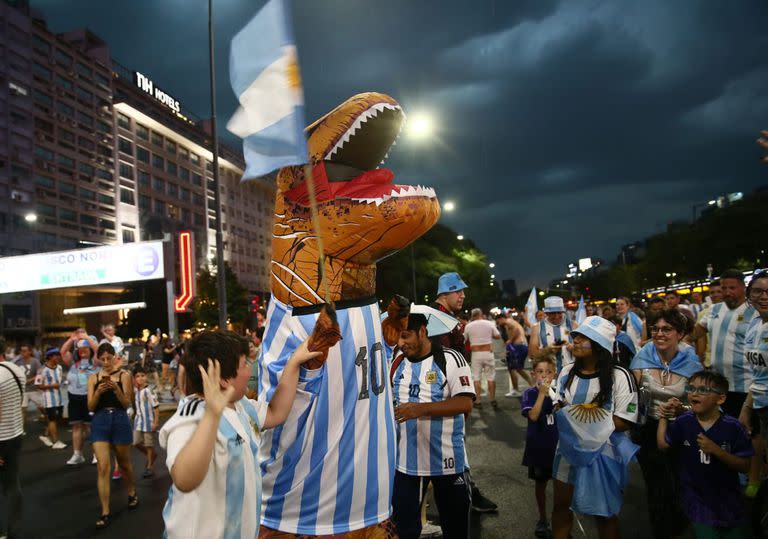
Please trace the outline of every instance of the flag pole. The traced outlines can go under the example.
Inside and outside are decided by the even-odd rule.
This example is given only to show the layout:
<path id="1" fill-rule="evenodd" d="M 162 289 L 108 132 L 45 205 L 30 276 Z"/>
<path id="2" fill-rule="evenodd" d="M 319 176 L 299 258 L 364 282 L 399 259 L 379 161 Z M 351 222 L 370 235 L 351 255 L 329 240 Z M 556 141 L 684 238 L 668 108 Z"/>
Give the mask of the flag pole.
<path id="1" fill-rule="evenodd" d="M 217 284 L 217 292 L 219 320 L 219 329 L 223 330 L 227 328 L 227 302 L 223 242 L 219 170 L 218 153 L 219 154 L 216 115 L 216 95 L 215 72 L 214 45 L 213 0 L 208 0 L 208 9 L 209 13 L 208 26 L 209 61 L 210 81 L 211 111 L 211 134 L 213 141 L 213 148 L 212 152 L 214 200 L 216 228 L 215 236 L 216 240 Z"/>
<path id="2" fill-rule="evenodd" d="M 308 192 L 310 200 L 310 212 L 312 224 L 315 231 L 317 248 L 319 253 L 320 281 L 320 285 L 323 290 L 325 302 L 330 304 L 329 285 L 326 277 L 325 264 L 325 257 L 317 203 L 316 198 L 315 188 L 311 162 L 304 166 L 305 179 L 307 183 Z"/>

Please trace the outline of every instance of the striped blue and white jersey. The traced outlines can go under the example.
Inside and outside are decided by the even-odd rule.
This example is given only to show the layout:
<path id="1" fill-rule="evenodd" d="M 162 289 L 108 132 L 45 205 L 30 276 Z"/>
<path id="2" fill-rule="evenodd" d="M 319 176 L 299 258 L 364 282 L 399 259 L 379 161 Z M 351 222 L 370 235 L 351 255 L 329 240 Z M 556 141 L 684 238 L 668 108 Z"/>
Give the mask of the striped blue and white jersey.
<path id="1" fill-rule="evenodd" d="M 700 304 L 694 303 L 692 303 L 688 305 L 689 308 L 693 314 L 695 320 L 698 320 L 699 316 L 702 312 L 707 306 L 708 305 L 704 303 Z"/>
<path id="2" fill-rule="evenodd" d="M 600 390 L 600 381 L 597 373 L 589 376 L 580 376 L 577 371 L 570 383 L 566 385 L 569 374 L 575 365 L 571 364 L 563 367 L 562 371 L 558 374 L 557 380 L 554 390 L 553 401 L 558 402 L 562 405 L 591 404 Z M 638 412 L 638 393 L 635 380 L 630 371 L 616 364 L 613 368 L 613 379 L 612 396 L 602 407 L 615 415 L 632 422 L 637 422 Z"/>
<path id="3" fill-rule="evenodd" d="M 753 408 L 764 408 L 768 407 L 768 323 L 764 322 L 759 316 L 752 320 L 746 335 L 744 348 L 745 358 L 752 370 L 752 381 L 750 389 L 753 396 Z"/>
<path id="4" fill-rule="evenodd" d="M 63 406 L 62 396 L 60 387 L 63 377 L 62 367 L 59 365 L 52 369 L 46 365 L 42 369 L 40 376 L 39 374 L 40 385 L 46 385 L 59 384 L 58 388 L 47 389 L 41 390 L 43 398 L 44 408 L 51 408 Z"/>
<path id="5" fill-rule="evenodd" d="M 643 329 L 643 322 L 638 315 L 630 310 L 624 317 L 622 321 L 622 328 L 631 339 L 637 351 L 642 347 Z"/>
<path id="6" fill-rule="evenodd" d="M 261 493 L 261 477 L 257 463 L 259 434 L 266 417 L 267 407 L 259 402 L 244 398 L 234 404 L 234 408 L 225 408 L 220 420 L 212 457 L 207 473 L 199 486 L 190 492 L 183 492 L 171 485 L 163 513 L 165 528 L 165 537 L 182 539 L 193 538 L 206 539 L 211 538 L 254 539 L 258 536 Z M 180 400 L 176 413 L 163 426 L 159 434 L 160 445 L 167 450 L 166 466 L 171 471 L 178 455 L 193 435 L 205 411 L 205 401 L 193 394 Z"/>
<path id="7" fill-rule="evenodd" d="M 440 416 L 422 417 L 397 424 L 398 447 L 397 456 L 397 470 L 408 475 L 419 476 L 438 476 L 462 473 L 469 468 L 464 442 L 465 420 L 463 413 L 455 416 L 444 417 Z M 443 348 L 445 373 L 433 355 L 414 361 L 404 358 L 396 367 L 392 380 L 395 405 L 411 402 L 418 403 L 431 403 L 444 401 L 458 395 L 475 396 L 470 368 L 463 355 L 449 348 Z"/>
<path id="8" fill-rule="evenodd" d="M 752 381 L 751 367 L 744 355 L 744 342 L 747 330 L 751 322 L 757 314 L 756 310 L 745 302 L 734 309 L 729 309 L 725 302 L 721 302 L 712 306 L 699 323 L 708 331 L 710 337 L 711 351 L 711 368 L 726 377 L 729 383 L 729 391 L 744 393 L 748 391 Z"/>
<path id="9" fill-rule="evenodd" d="M 391 352 L 383 340 L 377 301 L 373 298 L 355 303 L 338 302 L 335 308 L 343 340 L 330 349 L 326 363 L 318 370 L 300 370 L 298 391 L 286 423 L 263 433 L 260 460 L 263 482 L 262 524 L 270 528 L 295 534 L 318 535 L 342 533 L 373 525 L 390 517 L 396 448 L 396 440 L 391 388 L 388 379 Z M 293 308 L 271 298 L 259 364 L 259 399 L 269 403 L 273 396 L 285 364 L 293 352 L 311 333 L 318 315 L 318 308 Z"/>
<path id="10" fill-rule="evenodd" d="M 533 330 L 531 337 L 538 339 L 540 348 L 542 348 L 553 345 L 558 341 L 563 341 L 567 343 L 573 343 L 571 332 L 574 327 L 574 323 L 569 318 L 564 316 L 563 321 L 559 326 L 554 326 L 546 319 L 539 321 Z M 558 373 L 563 367 L 573 362 L 573 355 L 563 346 L 560 351 L 556 355 L 556 367 Z"/>
<path id="11" fill-rule="evenodd" d="M 154 411 L 159 405 L 156 396 L 148 386 L 135 392 L 134 401 L 134 411 L 135 415 L 134 422 L 134 430 L 141 432 L 152 432 L 154 426 Z"/>

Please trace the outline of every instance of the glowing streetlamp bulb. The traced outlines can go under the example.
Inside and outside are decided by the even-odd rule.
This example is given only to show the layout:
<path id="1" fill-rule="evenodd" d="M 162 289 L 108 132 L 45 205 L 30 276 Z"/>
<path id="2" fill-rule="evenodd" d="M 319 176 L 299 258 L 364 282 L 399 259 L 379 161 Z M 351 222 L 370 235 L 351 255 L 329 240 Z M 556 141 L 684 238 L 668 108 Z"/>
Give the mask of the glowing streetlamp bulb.
<path id="1" fill-rule="evenodd" d="M 29 212 L 31 213 L 27 213 L 24 217 L 25 221 L 32 223 L 37 221 L 37 216 L 35 213 Z"/>
<path id="2" fill-rule="evenodd" d="M 454 210 L 455 210 L 455 203 L 451 201 L 447 201 L 443 204 L 443 208 L 446 212 L 450 212 Z"/>
<path id="3" fill-rule="evenodd" d="M 434 125 L 432 117 L 428 113 L 422 112 L 414 114 L 410 117 L 406 125 L 409 136 L 415 139 L 425 139 L 432 135 L 434 129 Z"/>
<path id="4" fill-rule="evenodd" d="M 493 262 L 492 261 L 489 265 L 490 268 L 494 268 L 495 267 L 495 263 Z"/>
<path id="5" fill-rule="evenodd" d="M 462 235 L 457 235 L 457 240 L 462 241 L 460 240 L 464 240 L 464 236 Z"/>

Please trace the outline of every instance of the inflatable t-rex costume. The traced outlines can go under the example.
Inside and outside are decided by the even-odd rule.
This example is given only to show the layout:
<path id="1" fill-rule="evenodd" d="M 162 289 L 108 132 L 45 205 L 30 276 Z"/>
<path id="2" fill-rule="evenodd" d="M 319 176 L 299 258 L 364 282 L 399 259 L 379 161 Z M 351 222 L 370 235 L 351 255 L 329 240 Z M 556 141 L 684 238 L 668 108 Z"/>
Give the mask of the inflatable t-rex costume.
<path id="1" fill-rule="evenodd" d="M 285 424 L 264 433 L 260 453 L 263 482 L 263 536 L 274 534 L 273 530 L 302 535 L 342 534 L 356 530 L 355 537 L 387 537 L 393 534 L 389 519 L 396 446 L 391 391 L 388 383 L 389 349 L 383 337 L 375 291 L 376 262 L 413 242 L 438 220 L 440 208 L 432 188 L 393 185 L 393 172 L 379 168 L 403 126 L 404 114 L 395 99 L 379 93 L 363 93 L 351 98 L 306 128 L 321 229 L 328 300 L 334 302 L 342 340 L 329 349 L 326 362 L 319 369 L 301 371 L 296 401 Z M 269 307 L 259 368 L 259 398 L 270 401 L 288 357 L 311 334 L 326 298 L 326 286 L 321 281 L 319 245 L 310 218 L 310 199 L 303 167 L 286 167 L 278 173 L 272 248 L 271 274 L 272 300 Z"/>

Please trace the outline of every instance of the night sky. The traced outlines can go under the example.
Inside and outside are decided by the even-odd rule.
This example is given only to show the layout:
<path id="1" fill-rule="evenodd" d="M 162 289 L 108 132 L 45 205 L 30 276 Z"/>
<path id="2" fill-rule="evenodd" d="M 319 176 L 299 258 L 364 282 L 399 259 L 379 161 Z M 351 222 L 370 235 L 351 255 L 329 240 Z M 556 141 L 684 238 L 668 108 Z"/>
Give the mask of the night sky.
<path id="1" fill-rule="evenodd" d="M 768 168 L 760 162 L 761 153 L 754 141 L 768 125 L 768 3 L 755 0 L 736 2 L 701 1 L 391 0 L 387 2 L 340 0 L 296 0 L 292 5 L 309 121 L 355 93 L 368 90 L 384 91 L 399 100 L 408 115 L 427 110 L 436 121 L 434 138 L 418 142 L 402 136 L 387 163 L 396 173 L 396 182 L 433 185 L 442 201 L 454 200 L 458 209 L 441 220 L 477 243 L 495 263 L 497 279 L 516 278 L 520 288 L 563 275 L 568 262 L 586 256 L 614 259 L 620 246 L 664 230 L 668 222 L 691 219 L 692 206 L 725 192 L 748 191 L 768 183 Z M 46 15 L 50 29 L 58 32 L 86 26 L 109 42 L 113 58 L 130 69 L 140 70 L 181 101 L 182 109 L 201 117 L 208 115 L 207 0 L 132 0 L 127 2 L 31 0 Z M 218 111 L 222 128 L 237 105 L 228 78 L 229 40 L 265 2 L 242 0 L 214 0 L 216 12 Z"/>

